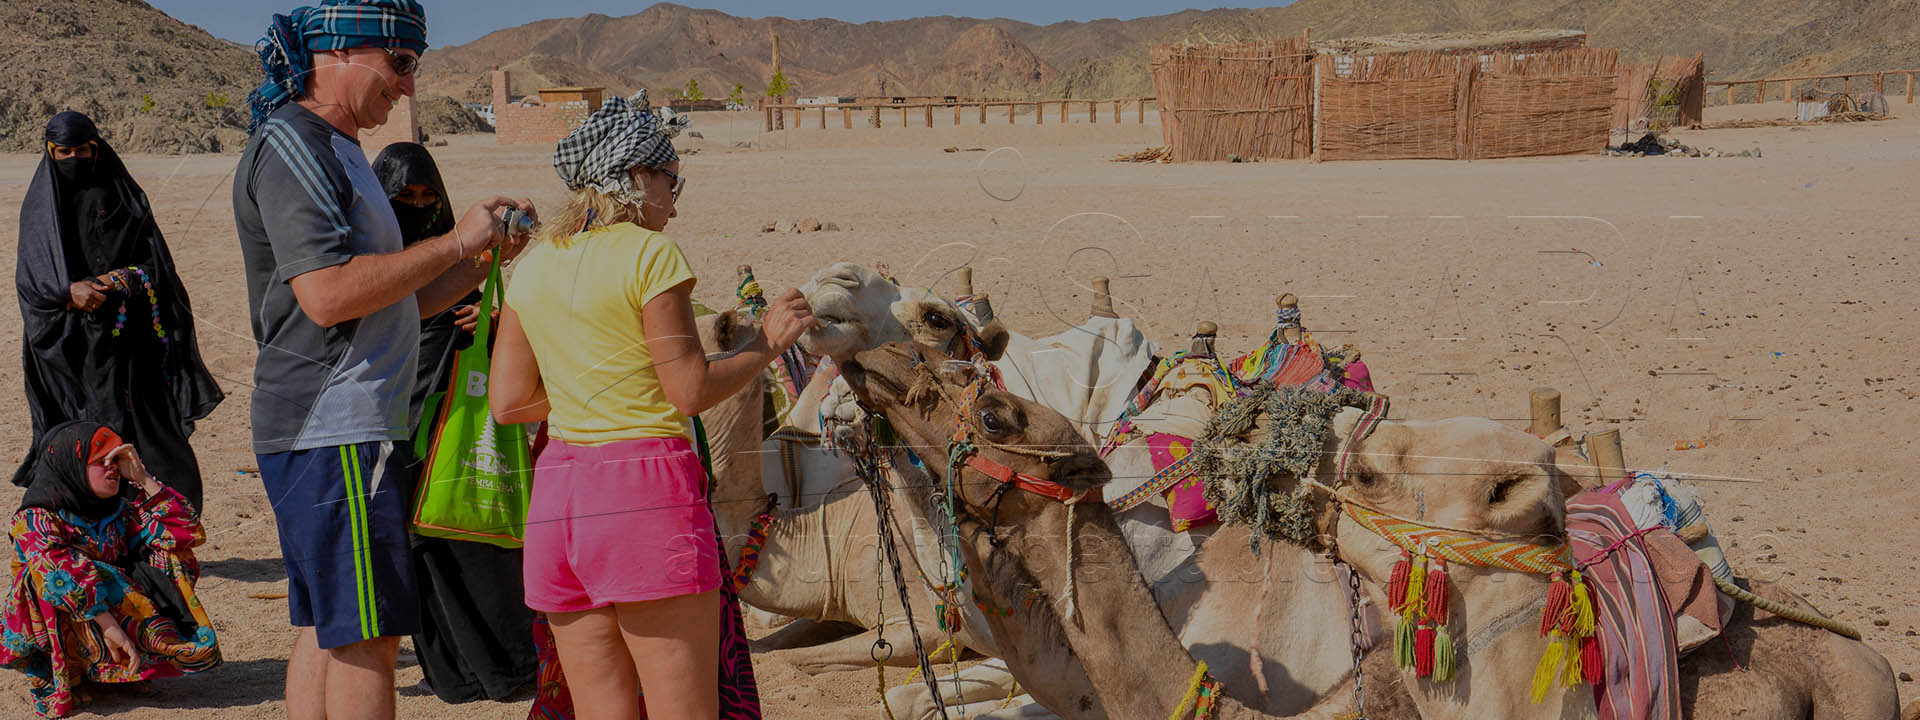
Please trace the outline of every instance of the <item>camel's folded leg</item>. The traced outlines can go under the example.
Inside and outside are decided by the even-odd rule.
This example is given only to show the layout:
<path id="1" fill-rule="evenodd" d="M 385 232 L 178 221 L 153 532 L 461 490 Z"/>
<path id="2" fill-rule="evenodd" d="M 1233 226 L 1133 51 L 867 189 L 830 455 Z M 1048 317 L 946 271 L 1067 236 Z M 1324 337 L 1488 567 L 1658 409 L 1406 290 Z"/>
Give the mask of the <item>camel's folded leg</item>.
<path id="1" fill-rule="evenodd" d="M 825 644 L 780 651 L 780 657 L 802 671 L 811 674 L 873 668 L 872 653 L 875 637 L 871 631 L 864 631 Z M 888 625 L 883 636 L 892 649 L 892 654 L 885 664 L 891 667 L 913 667 L 917 665 L 912 634 L 905 622 Z M 924 629 L 920 637 L 930 653 L 938 647 L 941 635 Z M 938 658 L 944 660 L 947 654 L 943 651 Z"/>
<path id="2" fill-rule="evenodd" d="M 1009 693 L 1014 692 L 1015 679 L 1002 660 L 995 659 L 953 674 L 940 675 L 938 684 L 949 717 L 996 718 L 1007 720 L 1034 720 L 1057 717 L 1025 694 L 1014 695 L 1009 702 Z M 886 699 L 897 720 L 928 720 L 939 717 L 925 684 L 917 680 L 911 683 L 898 685 L 887 692 Z"/>
<path id="3" fill-rule="evenodd" d="M 789 622 L 774 626 L 779 628 L 752 643 L 752 650 L 756 652 L 766 652 L 786 650 L 822 645 L 864 631 L 859 626 L 848 623 L 832 621 L 823 622 L 805 618 L 789 618 Z"/>

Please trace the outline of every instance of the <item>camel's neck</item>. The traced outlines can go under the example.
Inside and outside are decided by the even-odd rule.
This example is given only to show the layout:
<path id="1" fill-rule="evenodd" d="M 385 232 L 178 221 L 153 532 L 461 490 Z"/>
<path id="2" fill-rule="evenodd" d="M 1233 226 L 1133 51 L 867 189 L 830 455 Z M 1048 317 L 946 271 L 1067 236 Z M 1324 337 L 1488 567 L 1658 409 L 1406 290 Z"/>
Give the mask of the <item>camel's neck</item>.
<path id="1" fill-rule="evenodd" d="M 725 542 L 729 560 L 736 561 L 747 538 L 751 523 L 765 508 L 765 487 L 761 477 L 761 449 L 764 381 L 755 379 L 731 397 L 702 414 L 702 423 L 707 432 L 714 473 L 711 503 L 720 535 Z"/>
<path id="2" fill-rule="evenodd" d="M 1029 677 L 1065 677 L 1076 658 L 1099 695 L 1099 704 L 1135 717 L 1166 717 L 1174 711 L 1187 693 L 1198 665 L 1168 626 L 1106 507 L 1092 502 L 1073 510 L 1051 500 L 1015 493 L 1004 500 L 1003 519 L 1020 518 L 1001 527 L 1005 545 L 993 548 L 983 525 L 970 521 L 966 548 L 977 597 L 1012 611 L 1009 616 L 995 615 L 991 626 L 1011 665 Z M 1258 717 L 1251 711 L 1221 697 L 1218 717 Z M 1090 708 L 1093 698 L 1045 698 L 1050 707 Z M 1062 635 L 1071 653 L 1059 652 Z M 1077 586 L 1068 593 L 1069 576 Z"/>

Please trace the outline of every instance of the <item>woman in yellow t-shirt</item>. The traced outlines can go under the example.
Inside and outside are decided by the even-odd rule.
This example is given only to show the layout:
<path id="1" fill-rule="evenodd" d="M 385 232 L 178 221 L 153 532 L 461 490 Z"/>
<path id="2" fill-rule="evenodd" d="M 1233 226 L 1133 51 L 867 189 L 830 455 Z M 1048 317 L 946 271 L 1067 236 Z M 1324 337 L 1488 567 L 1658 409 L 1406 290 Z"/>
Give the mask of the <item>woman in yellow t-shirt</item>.
<path id="1" fill-rule="evenodd" d="M 811 312 L 797 290 L 788 290 L 770 305 L 762 336 L 740 353 L 709 362 L 696 335 L 690 292 L 696 281 L 677 245 L 663 233 L 683 184 L 670 136 L 680 127 L 660 121 L 648 108 L 643 92 L 632 100 L 611 99 L 557 146 L 554 165 L 572 193 L 565 211 L 547 223 L 539 241 L 522 255 L 508 288 L 493 357 L 489 397 L 495 419 L 503 424 L 547 420 L 551 442 L 537 460 L 525 545 L 526 604 L 547 614 L 579 718 L 634 718 L 638 682 L 650 719 L 720 717 L 719 678 L 722 611 L 720 557 L 702 464 L 690 440 L 690 418 L 739 390 L 812 324 Z"/>

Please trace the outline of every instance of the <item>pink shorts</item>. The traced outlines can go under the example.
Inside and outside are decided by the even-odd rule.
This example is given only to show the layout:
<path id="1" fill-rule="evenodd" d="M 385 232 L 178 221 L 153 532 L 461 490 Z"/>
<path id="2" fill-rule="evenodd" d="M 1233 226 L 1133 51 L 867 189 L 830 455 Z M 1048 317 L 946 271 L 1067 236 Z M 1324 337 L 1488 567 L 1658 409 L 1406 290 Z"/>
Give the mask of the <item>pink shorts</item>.
<path id="1" fill-rule="evenodd" d="M 697 453 L 686 438 L 647 438 L 592 446 L 574 446 L 554 439 L 537 458 L 524 547 L 525 604 L 533 610 L 545 612 L 579 612 L 619 603 L 649 601 L 716 590 L 721 578 L 714 519 L 706 497 L 706 476 Z"/>

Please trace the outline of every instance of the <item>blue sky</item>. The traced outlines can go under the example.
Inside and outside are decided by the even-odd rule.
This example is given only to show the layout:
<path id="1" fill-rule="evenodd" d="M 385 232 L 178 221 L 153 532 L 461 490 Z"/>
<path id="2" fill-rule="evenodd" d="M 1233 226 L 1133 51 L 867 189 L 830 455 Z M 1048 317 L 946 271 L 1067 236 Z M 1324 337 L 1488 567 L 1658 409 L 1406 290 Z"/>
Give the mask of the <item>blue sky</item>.
<path id="1" fill-rule="evenodd" d="M 828 17 L 850 22 L 900 19 L 933 15 L 948 15 L 985 18 L 1002 17 L 1038 24 L 1069 20 L 1089 20 L 1115 17 L 1125 19 L 1176 12 L 1184 9 L 1286 5 L 1287 1 L 1213 3 L 1202 0 L 1056 0 L 1044 3 L 1015 0 L 980 0 L 938 3 L 915 0 L 885 3 L 844 0 L 820 0 L 796 9 L 795 3 L 766 0 L 736 0 L 711 4 L 682 2 L 692 7 L 709 7 L 741 17 L 779 16 L 801 18 Z M 429 16 L 429 41 L 436 46 L 466 43 L 494 30 L 552 17 L 574 17 L 593 12 L 614 16 L 630 15 L 646 8 L 651 2 L 600 0 L 540 0 L 535 11 L 526 0 L 424 0 Z M 180 20 L 200 26 L 216 36 L 250 45 L 262 35 L 272 13 L 294 7 L 303 0 L 149 0 L 151 5 Z"/>

